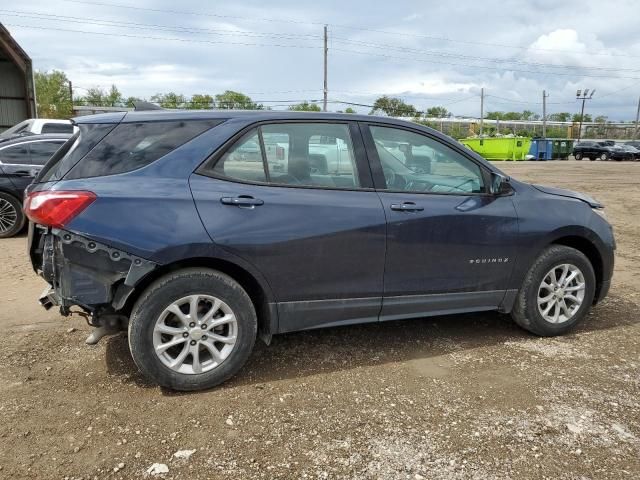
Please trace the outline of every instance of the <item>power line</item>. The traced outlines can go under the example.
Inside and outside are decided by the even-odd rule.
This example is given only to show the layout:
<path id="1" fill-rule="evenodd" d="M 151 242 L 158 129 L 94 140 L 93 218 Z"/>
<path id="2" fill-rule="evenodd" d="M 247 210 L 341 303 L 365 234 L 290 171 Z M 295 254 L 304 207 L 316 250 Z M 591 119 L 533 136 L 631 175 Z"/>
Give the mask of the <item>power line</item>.
<path id="1" fill-rule="evenodd" d="M 332 36 L 332 40 L 338 43 L 350 44 L 358 46 L 396 50 L 398 51 L 412 53 L 449 58 L 458 58 L 467 60 L 478 61 L 480 60 L 499 63 L 510 63 L 529 66 L 551 68 L 562 68 L 620 72 L 618 71 L 640 72 L 640 69 L 628 69 L 615 67 L 592 67 L 576 65 L 540 63 L 534 62 L 525 62 L 520 60 L 507 58 L 485 57 L 465 55 L 453 53 L 428 50 L 416 49 L 393 45 L 356 41 L 341 37 Z"/>
<path id="2" fill-rule="evenodd" d="M 310 25 L 323 25 L 327 22 L 314 22 L 279 18 L 281 19 L 259 17 L 251 18 L 240 16 L 226 15 L 201 12 L 178 10 L 161 9 L 120 4 L 109 3 L 80 0 L 64 0 L 64 1 L 73 3 L 82 4 L 130 9 L 142 11 L 147 11 L 159 13 L 166 13 L 199 16 L 203 16 L 228 19 L 249 20 L 255 20 L 268 22 L 281 23 L 305 24 Z"/>
<path id="3" fill-rule="evenodd" d="M 321 46 L 299 45 L 271 44 L 237 42 L 217 41 L 208 40 L 162 37 L 149 36 L 120 33 L 86 31 L 51 27 L 5 23 L 6 26 L 18 27 L 32 29 L 48 30 L 87 34 L 106 36 L 134 38 L 155 40 L 174 41 L 192 43 L 219 44 L 224 45 L 252 46 L 263 47 L 293 48 L 314 49 L 318 49 L 322 48 Z"/>
<path id="4" fill-rule="evenodd" d="M 137 35 L 121 33 L 97 32 L 30 25 L 12 24 L 4 24 L 9 26 L 32 29 L 59 31 L 105 36 L 134 38 L 195 43 L 246 46 L 313 49 L 321 49 L 321 46 L 301 45 L 270 44 L 239 42 L 216 41 L 208 40 L 178 38 Z M 473 65 L 432 60 L 428 60 L 420 58 L 403 56 L 395 56 L 354 50 L 333 48 L 332 50 L 342 52 L 374 56 L 399 60 L 405 59 L 425 63 L 441 64 L 461 67 L 487 69 L 500 71 L 503 70 L 522 73 L 528 73 L 542 75 L 575 76 L 575 73 L 551 72 L 505 68 L 501 68 L 479 65 Z M 636 80 L 640 80 L 638 77 L 619 76 L 614 77 L 601 75 L 595 75 L 581 74 L 582 77 L 599 78 L 628 78 Z"/>
<path id="5" fill-rule="evenodd" d="M 502 68 L 479 65 L 475 65 L 429 60 L 414 57 L 402 56 L 395 56 L 370 52 L 345 49 L 334 48 L 331 50 L 335 51 L 389 58 L 399 60 L 411 60 L 426 63 L 442 64 L 461 67 L 487 69 L 492 70 L 504 70 L 513 72 L 537 74 L 538 75 L 552 75 L 576 77 L 576 72 L 553 72 L 529 70 L 509 68 Z M 636 80 L 640 80 L 638 77 L 620 76 L 601 75 L 579 74 L 580 77 L 599 78 L 605 78 L 609 79 L 614 78 L 628 78 Z"/>
<path id="6" fill-rule="evenodd" d="M 160 13 L 166 13 L 186 15 L 201 16 L 249 21 L 261 21 L 279 23 L 285 23 L 307 25 L 327 25 L 336 28 L 377 33 L 394 36 L 421 38 L 476 46 L 480 45 L 485 46 L 527 50 L 534 51 L 585 54 L 585 52 L 566 49 L 557 49 L 535 48 L 528 46 L 522 46 L 505 44 L 454 39 L 447 37 L 413 33 L 384 30 L 379 29 L 326 22 L 308 21 L 293 19 L 259 17 L 251 18 L 244 16 L 238 16 L 179 10 L 162 9 L 92 1 L 84 0 L 63 0 L 71 3 L 121 8 Z M 615 53 L 593 52 L 589 52 L 585 55 L 593 56 L 604 56 L 619 57 L 640 58 L 640 55 L 620 54 Z"/>
<path id="7" fill-rule="evenodd" d="M 243 30 L 225 30 L 175 26 L 106 20 L 93 18 L 83 18 L 70 16 L 8 10 L 0 10 L 4 15 L 13 17 L 39 19 L 40 20 L 76 23 L 81 22 L 87 24 L 128 28 L 133 27 L 137 29 L 141 27 L 144 29 L 175 32 L 180 33 L 202 33 L 216 35 L 247 36 L 248 37 L 268 37 L 290 39 L 318 39 L 323 37 L 319 35 L 305 34 L 293 34 L 269 32 L 255 32 Z"/>
<path id="8" fill-rule="evenodd" d="M 73 23 L 82 22 L 86 24 L 123 28 L 147 29 L 153 31 L 166 31 L 180 33 L 199 33 L 226 36 L 237 36 L 284 39 L 321 39 L 321 35 L 276 33 L 272 32 L 255 32 L 239 30 L 224 30 L 141 23 L 116 21 L 91 18 L 82 18 L 70 16 L 10 10 L 0 10 L 7 16 Z M 456 58 L 474 61 L 486 61 L 498 63 L 507 63 L 549 68 L 565 68 L 587 70 L 640 72 L 640 69 L 627 69 L 603 67 L 591 67 L 575 65 L 535 63 L 505 58 L 483 57 L 464 55 L 446 52 L 408 48 L 394 45 L 355 41 L 347 38 L 332 36 L 332 42 L 356 45 L 367 47 L 388 49 L 431 56 L 450 58 Z"/>

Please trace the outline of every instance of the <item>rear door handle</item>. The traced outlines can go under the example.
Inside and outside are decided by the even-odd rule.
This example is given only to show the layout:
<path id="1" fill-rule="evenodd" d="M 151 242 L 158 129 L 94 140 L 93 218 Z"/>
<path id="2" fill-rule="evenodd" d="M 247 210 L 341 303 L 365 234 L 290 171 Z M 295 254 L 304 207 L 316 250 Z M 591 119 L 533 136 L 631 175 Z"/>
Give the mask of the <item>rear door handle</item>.
<path id="1" fill-rule="evenodd" d="M 390 209 L 396 211 L 400 211 L 411 212 L 422 211 L 425 209 L 422 207 L 417 205 L 413 202 L 403 202 L 400 204 L 391 204 Z"/>
<path id="2" fill-rule="evenodd" d="M 241 195 L 236 197 L 221 197 L 221 203 L 227 205 L 234 205 L 240 207 L 248 207 L 253 208 L 264 204 L 264 201 L 250 196 Z"/>

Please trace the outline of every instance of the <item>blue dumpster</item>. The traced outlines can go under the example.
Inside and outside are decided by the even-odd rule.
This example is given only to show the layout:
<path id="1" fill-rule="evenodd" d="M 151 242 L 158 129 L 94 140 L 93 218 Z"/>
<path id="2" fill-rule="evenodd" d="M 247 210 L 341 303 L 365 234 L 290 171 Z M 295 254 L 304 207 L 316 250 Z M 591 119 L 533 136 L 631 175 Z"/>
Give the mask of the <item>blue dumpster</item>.
<path id="1" fill-rule="evenodd" d="M 529 153 L 533 158 L 530 160 L 537 160 L 544 161 L 552 159 L 553 145 L 553 141 L 549 139 L 543 138 L 533 138 L 531 142 Z"/>

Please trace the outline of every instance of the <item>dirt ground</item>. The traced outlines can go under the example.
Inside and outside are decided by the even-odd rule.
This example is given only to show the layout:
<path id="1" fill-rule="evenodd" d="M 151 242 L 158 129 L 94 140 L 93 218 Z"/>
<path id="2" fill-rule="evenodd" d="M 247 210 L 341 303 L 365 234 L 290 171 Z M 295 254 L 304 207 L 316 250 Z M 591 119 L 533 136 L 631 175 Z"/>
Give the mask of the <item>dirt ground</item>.
<path id="1" fill-rule="evenodd" d="M 505 171 L 520 179 L 584 191 L 605 202 L 618 239 L 617 263 L 611 295 L 569 336 L 540 340 L 516 327 L 507 316 L 489 313 L 346 327 L 276 336 L 270 348 L 260 344 L 242 373 L 221 387 L 207 392 L 180 394 L 149 385 L 139 374 L 130 357 L 124 335 L 109 337 L 93 348 L 83 345 L 89 329 L 81 318 L 65 319 L 53 311 L 45 312 L 35 301 L 45 286 L 28 265 L 25 236 L 0 241 L 0 386 L 0 478 L 110 478 L 281 478 L 482 479 L 501 478 L 631 479 L 640 477 L 640 171 L 640 163 L 558 162 L 501 163 Z M 155 463 L 165 464 L 169 472 L 153 477 L 145 472 Z"/>

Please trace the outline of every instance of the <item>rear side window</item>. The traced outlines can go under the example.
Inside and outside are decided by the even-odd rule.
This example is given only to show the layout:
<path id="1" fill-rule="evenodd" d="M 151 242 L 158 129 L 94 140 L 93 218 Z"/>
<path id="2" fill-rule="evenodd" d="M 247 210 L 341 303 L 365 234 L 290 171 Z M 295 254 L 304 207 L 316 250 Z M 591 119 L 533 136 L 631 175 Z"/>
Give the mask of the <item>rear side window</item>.
<path id="1" fill-rule="evenodd" d="M 43 134 L 60 133 L 69 134 L 73 133 L 73 125 L 69 123 L 45 123 L 42 127 L 41 133 Z"/>
<path id="2" fill-rule="evenodd" d="M 219 124 L 222 120 L 191 120 L 189 121 L 169 121 L 130 123 L 122 123 L 117 126 L 66 175 L 65 179 L 74 179 L 110 175 L 127 172 L 146 166 L 177 148 L 207 130 Z"/>
<path id="3" fill-rule="evenodd" d="M 26 144 L 21 144 L 17 145 L 10 146 L 0 150 L 0 162 L 6 164 L 10 164 L 21 165 L 30 164 L 30 161 L 28 153 L 28 148 Z"/>
<path id="4" fill-rule="evenodd" d="M 51 158 L 34 181 L 34 183 L 40 183 L 60 180 L 93 148 L 115 127 L 115 124 L 79 124 L 79 132 L 69 139 Z"/>
<path id="5" fill-rule="evenodd" d="M 234 144 L 217 161 L 210 174 L 244 182 L 265 182 L 275 185 L 299 186 L 338 189 L 357 189 L 360 185 L 353 146 L 348 125 L 341 123 L 324 123 L 320 122 L 306 123 L 270 123 L 253 129 Z M 206 173 L 210 167 L 206 166 L 202 171 Z"/>

